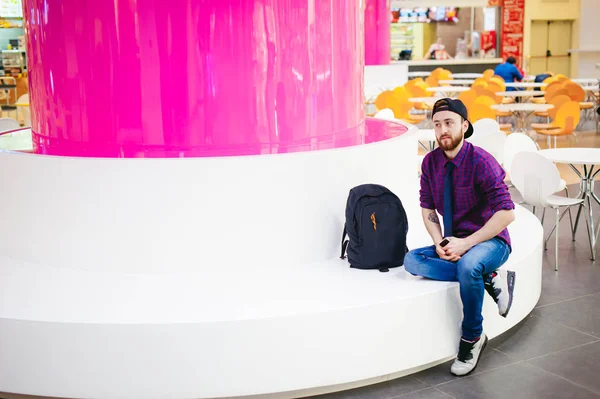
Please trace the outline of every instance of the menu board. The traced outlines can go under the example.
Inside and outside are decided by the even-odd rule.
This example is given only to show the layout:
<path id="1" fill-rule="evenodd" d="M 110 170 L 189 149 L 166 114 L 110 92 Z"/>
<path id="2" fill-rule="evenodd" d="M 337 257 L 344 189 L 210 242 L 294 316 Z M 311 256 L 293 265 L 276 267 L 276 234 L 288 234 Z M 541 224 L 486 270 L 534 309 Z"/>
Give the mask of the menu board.
<path id="1" fill-rule="evenodd" d="M 523 57 L 523 45 L 524 15 L 525 9 L 524 4 L 525 0 L 503 0 L 502 17 L 502 58 L 505 59 L 510 56 L 516 57 L 518 67 L 522 67 Z"/>
<path id="2" fill-rule="evenodd" d="M 23 18 L 22 0 L 0 0 L 0 17 L 5 18 Z"/>
<path id="3" fill-rule="evenodd" d="M 417 22 L 421 23 L 438 22 L 458 22 L 458 8 L 454 7 L 431 7 L 427 8 L 419 7 L 413 8 L 392 8 L 391 11 L 393 23 L 400 22 L 400 23 Z"/>

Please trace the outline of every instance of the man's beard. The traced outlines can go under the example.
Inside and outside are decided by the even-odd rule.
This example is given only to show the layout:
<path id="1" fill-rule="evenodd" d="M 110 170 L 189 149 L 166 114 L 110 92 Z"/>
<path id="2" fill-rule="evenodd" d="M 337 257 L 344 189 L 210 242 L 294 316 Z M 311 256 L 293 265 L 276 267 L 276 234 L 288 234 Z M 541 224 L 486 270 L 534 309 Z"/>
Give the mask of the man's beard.
<path id="1" fill-rule="evenodd" d="M 457 148 L 460 144 L 463 139 L 462 135 L 457 137 L 453 137 L 449 135 L 447 135 L 451 140 L 451 142 L 447 144 L 442 144 L 441 139 L 436 139 L 440 148 L 444 151 L 451 151 Z"/>

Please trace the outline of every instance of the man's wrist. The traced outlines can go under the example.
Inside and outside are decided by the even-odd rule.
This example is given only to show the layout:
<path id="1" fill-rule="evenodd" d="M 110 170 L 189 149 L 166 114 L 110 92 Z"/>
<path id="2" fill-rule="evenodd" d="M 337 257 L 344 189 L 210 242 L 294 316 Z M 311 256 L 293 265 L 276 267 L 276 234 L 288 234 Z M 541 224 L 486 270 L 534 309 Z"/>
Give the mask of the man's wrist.
<path id="1" fill-rule="evenodd" d="M 477 242 L 475 238 L 474 239 L 472 234 L 471 236 L 469 236 L 464 239 L 468 245 L 469 247 L 469 249 L 477 245 Z"/>

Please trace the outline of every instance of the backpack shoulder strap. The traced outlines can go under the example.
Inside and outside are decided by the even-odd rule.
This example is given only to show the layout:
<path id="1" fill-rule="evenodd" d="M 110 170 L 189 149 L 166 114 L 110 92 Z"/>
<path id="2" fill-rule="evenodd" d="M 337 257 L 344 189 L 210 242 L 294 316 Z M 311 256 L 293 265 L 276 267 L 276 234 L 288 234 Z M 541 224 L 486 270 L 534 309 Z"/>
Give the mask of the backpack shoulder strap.
<path id="1" fill-rule="evenodd" d="M 342 233 L 341 248 L 341 252 L 340 259 L 345 259 L 346 257 L 345 255 L 347 247 L 349 243 L 349 240 L 345 240 L 346 234 L 347 236 L 346 225 L 344 224 L 343 232 Z"/>

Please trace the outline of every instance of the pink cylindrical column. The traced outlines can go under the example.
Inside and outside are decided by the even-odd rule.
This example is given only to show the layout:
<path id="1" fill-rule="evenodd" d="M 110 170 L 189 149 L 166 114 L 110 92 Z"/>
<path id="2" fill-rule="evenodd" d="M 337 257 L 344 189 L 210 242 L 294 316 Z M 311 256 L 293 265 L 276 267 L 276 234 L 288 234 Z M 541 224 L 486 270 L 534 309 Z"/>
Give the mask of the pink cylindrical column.
<path id="1" fill-rule="evenodd" d="M 364 38 L 359 0 L 126 0 L 24 0 L 34 143 L 36 153 L 60 155 L 114 157 L 171 157 L 237 155 L 300 151 L 356 144 L 364 132 L 363 92 Z"/>
<path id="2" fill-rule="evenodd" d="M 391 50 L 390 46 L 391 36 L 391 18 L 389 0 L 366 0 L 365 15 L 364 19 L 365 23 L 365 65 L 384 65 L 390 63 Z"/>

